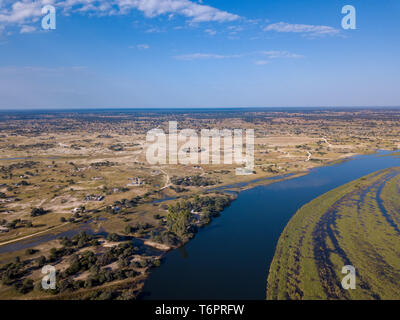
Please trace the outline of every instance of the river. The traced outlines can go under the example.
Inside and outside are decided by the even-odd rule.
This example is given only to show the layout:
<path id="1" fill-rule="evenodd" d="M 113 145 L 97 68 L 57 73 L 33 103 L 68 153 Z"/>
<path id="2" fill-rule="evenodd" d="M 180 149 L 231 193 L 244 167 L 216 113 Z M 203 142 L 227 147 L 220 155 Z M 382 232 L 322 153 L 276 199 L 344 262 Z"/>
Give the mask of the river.
<path id="1" fill-rule="evenodd" d="M 357 156 L 339 164 L 313 169 L 307 175 L 262 186 L 258 186 L 241 192 L 231 206 L 221 213 L 221 217 L 214 219 L 210 225 L 201 229 L 194 239 L 185 246 L 168 253 L 160 268 L 154 269 L 145 284 L 142 299 L 194 299 L 224 299 L 263 300 L 266 296 L 266 284 L 269 268 L 279 236 L 290 219 L 301 206 L 329 190 L 378 170 L 400 165 L 400 156 L 385 156 L 391 152 L 381 151 L 376 154 Z"/>

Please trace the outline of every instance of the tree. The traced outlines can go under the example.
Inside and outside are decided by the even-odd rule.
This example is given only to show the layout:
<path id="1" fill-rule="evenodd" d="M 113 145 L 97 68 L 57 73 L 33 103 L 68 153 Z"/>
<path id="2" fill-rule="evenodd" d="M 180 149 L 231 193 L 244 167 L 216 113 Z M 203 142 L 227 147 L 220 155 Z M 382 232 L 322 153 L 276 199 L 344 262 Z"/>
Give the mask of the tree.
<path id="1" fill-rule="evenodd" d="M 125 232 L 126 234 L 130 234 L 134 231 L 132 227 L 128 225 L 126 226 L 125 227 Z"/>
<path id="2" fill-rule="evenodd" d="M 44 256 L 40 256 L 36 261 L 37 261 L 38 267 L 40 267 L 44 266 L 46 262 L 46 258 Z"/>
<path id="3" fill-rule="evenodd" d="M 170 231 L 177 235 L 178 237 L 183 238 L 186 232 L 191 220 L 191 214 L 189 210 L 182 203 L 182 206 L 179 202 L 176 206 L 170 206 L 168 215 L 167 216 L 167 225 Z"/>
<path id="4" fill-rule="evenodd" d="M 154 261 L 153 266 L 156 267 L 160 267 L 161 265 L 161 261 L 158 259 Z"/>
<path id="5" fill-rule="evenodd" d="M 106 291 L 102 293 L 101 293 L 98 298 L 98 300 L 112 300 L 113 298 L 113 293 L 110 291 Z"/>
<path id="6" fill-rule="evenodd" d="M 107 238 L 109 241 L 116 242 L 120 241 L 120 237 L 119 235 L 115 233 L 110 233 L 112 234 L 109 234 Z"/>
<path id="7" fill-rule="evenodd" d="M 129 262 L 130 262 L 128 258 L 120 258 L 118 261 L 118 263 L 121 268 L 125 268 L 125 267 L 129 266 Z"/>
<path id="8" fill-rule="evenodd" d="M 36 253 L 37 251 L 37 250 L 30 248 L 28 250 L 27 248 L 25 252 L 27 255 L 31 255 Z"/>
<path id="9" fill-rule="evenodd" d="M 31 212 L 31 216 L 34 217 L 46 214 L 48 212 L 42 208 L 32 208 Z"/>
<path id="10" fill-rule="evenodd" d="M 28 278 L 23 280 L 22 284 L 16 284 L 16 289 L 20 292 L 24 294 L 25 294 L 33 290 L 34 287 L 34 283 L 32 279 L 28 279 Z"/>

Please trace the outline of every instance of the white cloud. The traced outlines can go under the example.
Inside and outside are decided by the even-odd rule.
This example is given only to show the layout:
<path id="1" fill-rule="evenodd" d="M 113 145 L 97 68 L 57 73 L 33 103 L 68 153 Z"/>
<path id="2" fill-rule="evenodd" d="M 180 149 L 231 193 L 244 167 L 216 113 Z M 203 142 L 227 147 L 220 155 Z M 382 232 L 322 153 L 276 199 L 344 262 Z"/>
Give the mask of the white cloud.
<path id="1" fill-rule="evenodd" d="M 264 60 L 259 60 L 254 63 L 257 65 L 265 65 L 270 63 L 270 61 Z"/>
<path id="2" fill-rule="evenodd" d="M 65 15 L 69 15 L 76 12 L 83 14 L 112 15 L 121 14 L 128 14 L 133 10 L 141 11 L 147 18 L 153 18 L 158 16 L 165 15 L 170 18 L 176 15 L 182 16 L 188 19 L 191 23 L 210 22 L 228 22 L 238 20 L 239 16 L 210 6 L 188 0 L 89 0 L 21 0 L 13 3 L 9 1 L 0 1 L 0 26 L 18 25 L 16 26 L 31 24 L 39 20 L 42 16 L 41 9 L 46 4 L 52 4 Z"/>
<path id="3" fill-rule="evenodd" d="M 304 58 L 304 56 L 299 54 L 292 53 L 288 51 L 270 50 L 272 51 L 264 51 L 250 52 L 238 54 L 223 54 L 201 53 L 186 54 L 178 55 L 174 56 L 175 59 L 188 61 L 195 60 L 218 59 L 224 59 L 241 58 L 249 56 L 254 56 L 254 55 L 258 56 L 259 60 L 255 61 L 255 63 L 261 65 L 269 63 L 272 59 L 283 58 L 294 58 L 292 59 Z"/>
<path id="4" fill-rule="evenodd" d="M 208 59 L 221 59 L 234 58 L 238 58 L 242 56 L 240 55 L 221 55 L 217 54 L 199 53 L 196 53 L 192 54 L 188 54 L 175 56 L 174 58 L 180 60 L 188 60 L 186 61 L 194 60 L 198 60 L 203 59 L 201 60 Z"/>
<path id="5" fill-rule="evenodd" d="M 232 33 L 235 32 L 233 33 L 237 33 L 244 30 L 243 26 L 231 25 L 233 26 L 228 26 L 227 28 L 229 31 L 230 29 Z"/>
<path id="6" fill-rule="evenodd" d="M 208 29 L 204 30 L 205 32 L 212 36 L 216 35 L 217 32 L 215 30 L 211 29 Z"/>
<path id="7" fill-rule="evenodd" d="M 165 31 L 161 29 L 156 27 L 152 27 L 154 28 L 150 28 L 145 31 L 147 33 L 160 33 Z"/>
<path id="8" fill-rule="evenodd" d="M 36 31 L 36 28 L 32 26 L 27 25 L 23 25 L 25 26 L 22 26 L 20 31 L 21 35 L 23 33 L 30 33 Z"/>
<path id="9" fill-rule="evenodd" d="M 145 50 L 150 48 L 151 47 L 147 44 L 140 44 L 136 45 L 136 48 L 141 50 Z M 130 48 L 133 48 L 131 45 Z"/>
<path id="10" fill-rule="evenodd" d="M 273 31 L 287 33 L 303 33 L 313 35 L 335 35 L 339 33 L 339 30 L 329 26 L 319 25 L 292 24 L 284 22 L 278 22 L 280 23 L 271 24 L 264 28 L 264 31 Z"/>
<path id="11" fill-rule="evenodd" d="M 41 9 L 42 1 L 17 1 L 12 4 L 8 9 L 3 6 L 6 4 L 1 4 L 0 11 L 0 23 L 4 25 L 13 24 L 21 24 L 25 22 L 31 22 L 41 16 Z"/>
<path id="12" fill-rule="evenodd" d="M 240 18 L 239 16 L 210 6 L 197 3 L 187 0 L 114 0 L 123 13 L 132 9 L 136 9 L 143 12 L 148 17 L 154 17 L 166 14 L 174 14 L 181 15 L 188 18 L 193 22 L 205 22 L 214 21 L 221 22 L 234 21 Z"/>
<path id="13" fill-rule="evenodd" d="M 304 56 L 302 55 L 291 53 L 287 51 L 262 51 L 261 54 L 268 56 L 268 58 L 272 59 L 277 58 L 304 58 Z"/>

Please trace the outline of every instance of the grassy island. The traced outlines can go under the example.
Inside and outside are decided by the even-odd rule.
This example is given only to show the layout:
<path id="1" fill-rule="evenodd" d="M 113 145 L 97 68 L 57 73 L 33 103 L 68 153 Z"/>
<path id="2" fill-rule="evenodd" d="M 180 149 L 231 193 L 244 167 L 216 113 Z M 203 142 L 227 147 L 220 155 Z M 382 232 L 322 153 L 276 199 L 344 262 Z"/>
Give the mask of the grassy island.
<path id="1" fill-rule="evenodd" d="M 399 299 L 400 292 L 400 168 L 390 168 L 369 175 L 332 190 L 303 206 L 290 221 L 280 237 L 270 269 L 267 287 L 267 300 L 302 299 Z M 353 265 L 356 270 L 356 290 L 343 290 L 341 282 L 346 275 L 341 273 L 344 265 Z"/>

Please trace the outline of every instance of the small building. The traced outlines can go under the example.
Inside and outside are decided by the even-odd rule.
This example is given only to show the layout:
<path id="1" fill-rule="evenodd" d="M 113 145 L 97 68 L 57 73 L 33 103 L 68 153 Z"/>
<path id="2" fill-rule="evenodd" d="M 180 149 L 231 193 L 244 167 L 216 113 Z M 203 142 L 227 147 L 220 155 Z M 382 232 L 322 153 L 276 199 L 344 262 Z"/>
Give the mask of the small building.
<path id="1" fill-rule="evenodd" d="M 9 232 L 9 229 L 5 227 L 1 226 L 0 227 L 0 233 L 4 233 Z"/>
<path id="2" fill-rule="evenodd" d="M 116 206 L 112 208 L 113 212 L 116 213 L 120 211 L 122 209 L 120 207 Z"/>
<path id="3" fill-rule="evenodd" d="M 105 197 L 102 195 L 89 195 L 85 197 L 84 200 L 85 201 L 103 201 Z"/>
<path id="4" fill-rule="evenodd" d="M 141 179 L 137 177 L 133 177 L 135 178 L 130 178 L 127 180 L 132 181 L 126 186 L 140 186 L 144 184 L 144 180 Z"/>
<path id="5" fill-rule="evenodd" d="M 254 174 L 254 171 L 252 169 L 244 168 L 236 168 L 236 175 L 250 175 Z"/>

